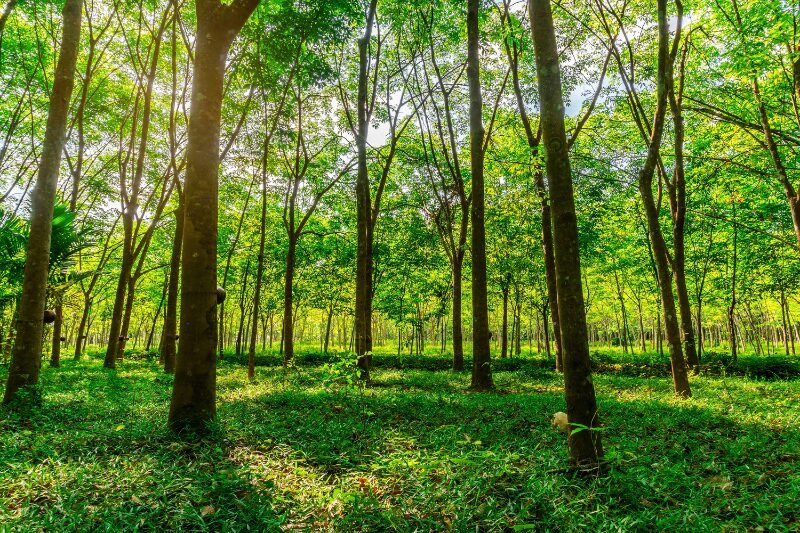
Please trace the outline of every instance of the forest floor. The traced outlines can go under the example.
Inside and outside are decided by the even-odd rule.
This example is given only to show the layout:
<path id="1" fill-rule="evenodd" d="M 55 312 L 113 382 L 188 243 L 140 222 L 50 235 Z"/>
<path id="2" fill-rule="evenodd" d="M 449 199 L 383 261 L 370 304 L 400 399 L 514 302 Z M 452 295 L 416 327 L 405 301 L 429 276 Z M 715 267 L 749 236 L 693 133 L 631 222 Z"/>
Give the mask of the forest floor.
<path id="1" fill-rule="evenodd" d="M 614 363 L 612 357 L 596 354 L 601 364 L 595 378 L 610 472 L 601 479 L 573 478 L 565 473 L 567 454 L 565 437 L 550 426 L 551 414 L 565 409 L 561 378 L 534 357 L 496 365 L 494 393 L 467 392 L 469 375 L 425 369 L 424 357 L 392 365 L 389 358 L 373 372 L 374 384 L 366 390 L 348 383 L 345 365 L 311 364 L 289 368 L 258 366 L 255 383 L 247 383 L 245 367 L 230 360 L 218 368 L 218 425 L 207 439 L 194 443 L 176 438 L 165 429 L 172 379 L 162 373 L 154 360 L 130 357 L 119 363 L 116 373 L 103 370 L 99 353 L 78 362 L 66 360 L 61 368 L 43 370 L 44 403 L 26 420 L 7 408 L 0 409 L 0 530 L 260 530 L 413 531 L 540 530 L 797 531 L 800 527 L 800 378 L 790 372 L 782 379 L 713 373 L 692 379 L 693 399 L 676 399 L 658 356 Z"/>

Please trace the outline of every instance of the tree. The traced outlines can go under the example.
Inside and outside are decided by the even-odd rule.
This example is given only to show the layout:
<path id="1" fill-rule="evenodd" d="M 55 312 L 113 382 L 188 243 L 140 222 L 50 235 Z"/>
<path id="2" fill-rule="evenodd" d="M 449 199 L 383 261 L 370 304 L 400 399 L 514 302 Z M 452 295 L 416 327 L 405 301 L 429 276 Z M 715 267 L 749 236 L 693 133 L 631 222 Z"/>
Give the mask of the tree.
<path id="1" fill-rule="evenodd" d="M 493 388 L 490 358 L 490 338 L 488 317 L 486 255 L 484 170 L 485 146 L 485 133 L 483 123 L 483 104 L 480 79 L 480 69 L 479 0 L 468 0 L 467 11 L 468 51 L 467 74 L 469 84 L 470 106 L 470 157 L 472 176 L 472 204 L 471 208 L 472 228 L 472 301 L 473 323 L 473 354 L 472 387 L 477 390 L 485 390 Z"/>
<path id="2" fill-rule="evenodd" d="M 187 160 L 184 193 L 185 203 L 181 287 L 181 306 L 180 333 L 175 378 L 169 416 L 169 426 L 176 431 L 190 430 L 203 431 L 216 414 L 216 374 L 217 236 L 218 175 L 220 156 L 219 145 L 222 97 L 227 55 L 233 41 L 258 4 L 260 0 L 235 0 L 229 4 L 214 0 L 196 0 L 197 38 L 194 59 L 194 77 L 188 133 Z"/>
<path id="3" fill-rule="evenodd" d="M 66 0 L 63 13 L 63 27 L 60 50 L 50 101 L 46 130 L 35 190 L 32 199 L 29 238 L 17 327 L 17 331 L 3 403 L 12 402 L 20 388 L 38 385 L 42 339 L 42 321 L 45 305 L 52 227 L 52 219 L 61 158 L 64 145 L 70 100 L 73 91 L 82 16 L 82 2 L 78 0 Z"/>
<path id="4" fill-rule="evenodd" d="M 570 463 L 573 468 L 594 472 L 601 468 L 603 459 L 603 447 L 598 429 L 600 425 L 591 371 L 579 252 L 578 229 L 564 121 L 564 107 L 561 84 L 560 67 L 550 0 L 530 0 L 529 6 L 537 67 L 542 135 L 544 142 L 553 227 L 554 249 L 558 300 L 563 356 L 563 366 L 568 420 L 573 429 L 569 435 Z"/>

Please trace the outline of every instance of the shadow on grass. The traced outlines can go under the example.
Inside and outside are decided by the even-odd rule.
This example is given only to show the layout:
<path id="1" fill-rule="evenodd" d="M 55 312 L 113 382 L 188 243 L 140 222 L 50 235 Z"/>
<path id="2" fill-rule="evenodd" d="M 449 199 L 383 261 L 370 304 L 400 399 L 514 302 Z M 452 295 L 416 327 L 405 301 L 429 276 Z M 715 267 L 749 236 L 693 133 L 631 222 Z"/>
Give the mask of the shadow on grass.
<path id="1" fill-rule="evenodd" d="M 93 360 L 44 371 L 45 404 L 28 428 L 20 430 L 13 413 L 0 409 L 0 463 L 8 468 L 0 477 L 8 488 L 0 497 L 10 513 L 25 507 L 24 528 L 91 529 L 101 526 L 159 528 L 220 529 L 232 522 L 270 528 L 289 520 L 294 524 L 341 529 L 437 529 L 447 517 L 456 530 L 481 523 L 485 528 L 523 518 L 554 529 L 567 523 L 557 503 L 561 497 L 576 500 L 594 494 L 585 511 L 603 504 L 612 520 L 640 512 L 644 526 L 656 527 L 656 513 L 700 513 L 719 523 L 734 520 L 730 506 L 750 517 L 766 516 L 789 528 L 797 524 L 799 504 L 784 492 L 797 476 L 800 432 L 796 426 L 779 428 L 731 417 L 717 407 L 670 401 L 664 393 L 668 381 L 659 382 L 652 397 L 620 394 L 630 385 L 642 384 L 641 379 L 611 374 L 598 387 L 606 446 L 613 465 L 611 476 L 588 487 L 554 475 L 566 462 L 565 438 L 548 427 L 551 413 L 565 409 L 561 390 L 537 386 L 537 380 L 556 384 L 560 377 L 533 365 L 514 372 L 497 372 L 506 394 L 466 394 L 463 374 L 385 368 L 375 374 L 382 386 L 367 389 L 323 387 L 320 370 L 261 368 L 257 384 L 247 384 L 239 366 L 222 366 L 217 430 L 196 444 L 173 437 L 164 428 L 172 382 L 154 363 L 121 363 L 116 372 L 103 371 Z"/>

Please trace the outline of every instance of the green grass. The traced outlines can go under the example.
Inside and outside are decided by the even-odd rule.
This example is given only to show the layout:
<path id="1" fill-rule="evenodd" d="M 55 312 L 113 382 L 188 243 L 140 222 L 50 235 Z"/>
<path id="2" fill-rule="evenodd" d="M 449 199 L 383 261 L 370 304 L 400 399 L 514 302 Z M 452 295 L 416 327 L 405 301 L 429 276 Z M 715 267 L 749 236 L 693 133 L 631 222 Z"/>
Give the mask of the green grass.
<path id="1" fill-rule="evenodd" d="M 538 359 L 496 365 L 497 393 L 467 393 L 468 375 L 422 369 L 419 364 L 385 365 L 374 372 L 375 385 L 365 391 L 331 382 L 326 366 L 258 367 L 256 382 L 248 385 L 244 368 L 232 361 L 220 365 L 218 385 L 218 423 L 212 435 L 200 443 L 184 442 L 168 433 L 165 424 L 172 381 L 151 361 L 127 358 L 115 373 L 103 370 L 99 358 L 64 363 L 61 369 L 43 371 L 44 404 L 28 422 L 6 408 L 0 410 L 0 531 L 141 530 L 277 530 L 284 528 L 347 531 L 505 530 L 510 529 L 589 531 L 646 530 L 691 531 L 800 530 L 800 380 L 765 379 L 719 374 L 694 377 L 692 400 L 675 399 L 668 376 L 653 376 L 641 358 L 618 359 L 598 354 L 602 372 L 595 377 L 611 471 L 601 480 L 566 476 L 566 438 L 549 427 L 549 416 L 565 407 L 561 379 Z"/>

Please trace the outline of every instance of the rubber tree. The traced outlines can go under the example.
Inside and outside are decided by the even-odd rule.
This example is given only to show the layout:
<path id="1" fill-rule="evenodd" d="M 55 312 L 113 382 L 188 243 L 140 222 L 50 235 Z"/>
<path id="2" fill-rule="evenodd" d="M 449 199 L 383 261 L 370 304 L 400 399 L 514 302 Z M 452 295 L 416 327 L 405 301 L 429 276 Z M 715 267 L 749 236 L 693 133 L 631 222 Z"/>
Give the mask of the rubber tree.
<path id="1" fill-rule="evenodd" d="M 671 70 L 675 58 L 670 52 L 669 22 L 667 12 L 667 0 L 658 0 L 658 55 L 656 107 L 654 113 L 646 160 L 639 173 L 638 186 L 643 205 L 657 273 L 664 316 L 664 321 L 669 348 L 675 394 L 689 398 L 691 393 L 681 339 L 681 333 L 672 285 L 671 268 L 669 254 L 659 219 L 659 211 L 653 194 L 653 180 L 659 161 L 659 153 L 663 136 L 664 126 L 672 77 Z"/>
<path id="2" fill-rule="evenodd" d="M 565 109 L 562 92 L 559 58 L 551 9 L 550 0 L 530 0 L 529 7 L 537 70 L 542 134 L 546 158 L 546 167 L 551 207 L 559 315 L 561 322 L 561 333 L 563 368 L 568 419 L 573 428 L 583 430 L 570 432 L 568 439 L 571 467 L 582 471 L 599 472 L 603 461 L 603 449 L 599 429 L 600 423 L 591 372 L 588 338 L 580 264 L 578 230 L 564 118 Z"/>
<path id="3" fill-rule="evenodd" d="M 467 9 L 468 50 L 467 71 L 470 104 L 469 109 L 470 155 L 472 178 L 472 203 L 471 207 L 472 229 L 471 243 L 472 247 L 472 300 L 473 322 L 473 362 L 471 387 L 477 390 L 487 390 L 493 388 L 493 383 L 490 362 L 490 339 L 488 313 L 485 218 L 484 166 L 485 154 L 484 144 L 485 132 L 483 122 L 483 104 L 480 79 L 480 53 L 479 16 L 480 0 L 468 0 Z"/>
<path id="4" fill-rule="evenodd" d="M 4 403 L 12 402 L 20 388 L 37 385 L 41 362 L 43 319 L 46 297 L 53 213 L 61 159 L 66 139 L 67 119 L 73 88 L 81 30 L 82 0 L 66 0 L 63 12 L 63 29 L 60 48 L 50 100 L 47 122 L 35 189 L 32 194 L 29 237 L 15 339 L 4 398 Z"/>
<path id="5" fill-rule="evenodd" d="M 370 111 L 369 102 L 369 48 L 378 0 L 371 0 L 367 12 L 364 33 L 358 40 L 359 60 L 359 68 L 357 98 L 357 126 L 355 139 L 357 151 L 356 203 L 357 217 L 357 254 L 355 308 L 355 344 L 359 367 L 364 378 L 368 380 L 370 362 L 368 354 L 372 349 L 372 330 L 371 326 L 372 316 L 372 280 L 371 203 L 370 182 L 367 164 L 367 138 L 369 130 Z"/>
<path id="6" fill-rule="evenodd" d="M 187 157 L 184 193 L 184 223 L 181 283 L 181 309 L 179 342 L 174 383 L 168 423 L 173 431 L 193 430 L 202 432 L 216 415 L 217 275 L 218 202 L 220 150 L 219 146 L 222 98 L 227 56 L 233 41 L 258 4 L 258 0 L 235 0 L 228 4 L 215 0 L 196 0 L 197 35 L 193 65 L 194 76 L 188 132 Z"/>

